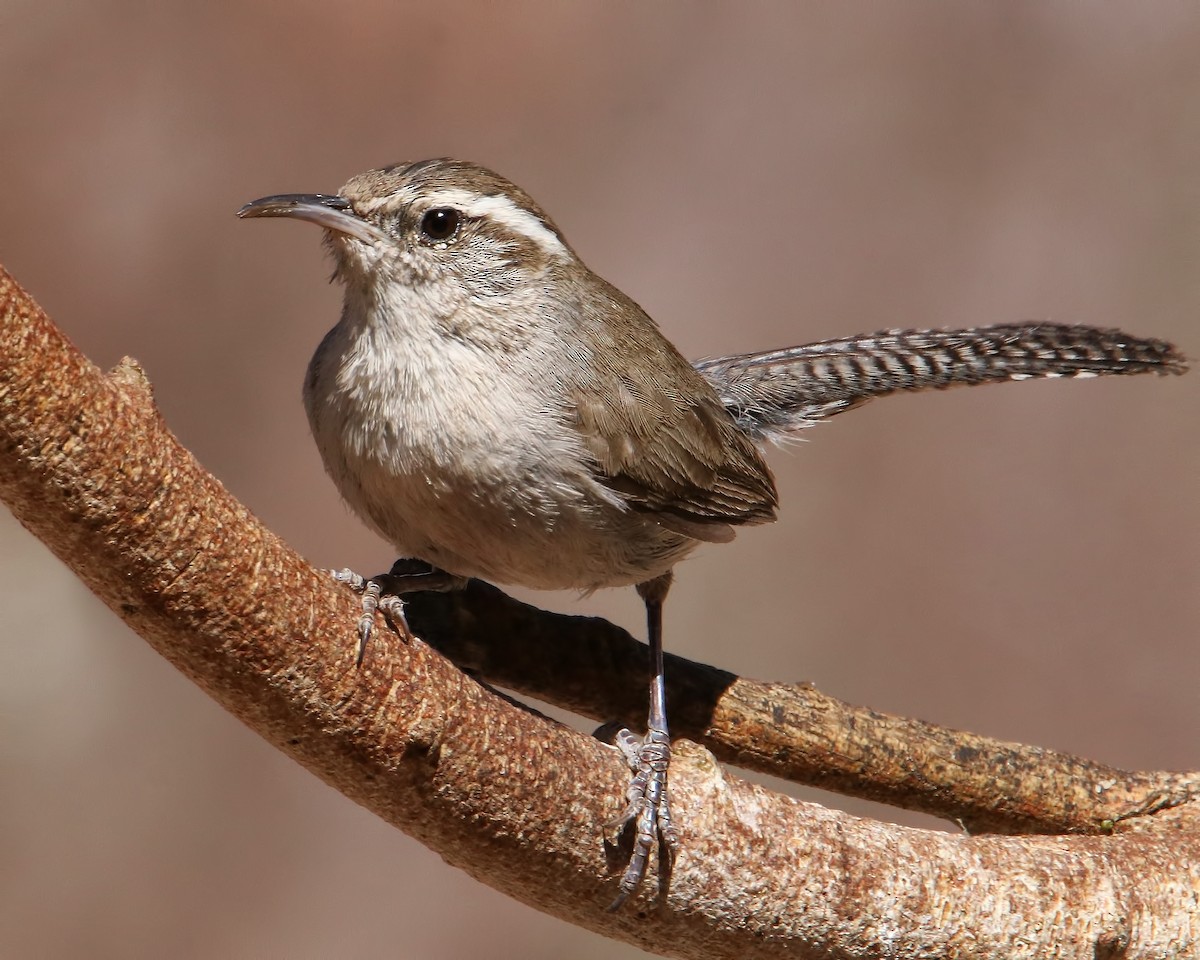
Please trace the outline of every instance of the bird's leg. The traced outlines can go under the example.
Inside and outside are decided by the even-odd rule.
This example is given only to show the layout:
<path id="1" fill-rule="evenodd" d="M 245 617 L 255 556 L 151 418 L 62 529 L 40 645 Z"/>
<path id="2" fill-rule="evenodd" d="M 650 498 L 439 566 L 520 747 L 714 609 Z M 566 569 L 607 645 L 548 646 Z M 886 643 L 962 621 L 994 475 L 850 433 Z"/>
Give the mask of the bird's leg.
<path id="1" fill-rule="evenodd" d="M 640 885 L 645 876 L 651 851 L 657 841 L 659 850 L 660 887 L 665 886 L 678 844 L 678 835 L 671 818 L 668 788 L 670 745 L 666 714 L 662 635 L 662 608 L 673 576 L 669 573 L 638 585 L 637 589 L 646 604 L 651 672 L 647 734 L 641 739 L 625 728 L 617 734 L 616 743 L 634 772 L 627 793 L 628 806 L 613 825 L 623 829 L 632 822 L 635 831 L 632 855 L 620 882 L 618 896 L 608 909 L 616 911 Z"/>
<path id="2" fill-rule="evenodd" d="M 346 584 L 362 596 L 362 612 L 357 629 L 359 639 L 356 664 L 361 666 L 373 631 L 376 611 L 382 612 L 389 625 L 403 637 L 412 637 L 403 613 L 403 594 L 424 591 L 449 591 L 463 588 L 468 580 L 439 569 L 422 561 L 402 558 L 396 561 L 389 572 L 368 579 L 348 569 L 330 571 L 336 581 Z"/>

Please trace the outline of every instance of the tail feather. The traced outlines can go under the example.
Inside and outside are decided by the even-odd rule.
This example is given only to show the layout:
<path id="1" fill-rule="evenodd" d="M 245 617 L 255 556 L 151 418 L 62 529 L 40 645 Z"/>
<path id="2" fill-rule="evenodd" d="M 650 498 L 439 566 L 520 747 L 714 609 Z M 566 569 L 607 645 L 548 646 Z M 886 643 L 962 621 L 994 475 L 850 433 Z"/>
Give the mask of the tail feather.
<path id="1" fill-rule="evenodd" d="M 1004 325 L 957 330 L 894 330 L 766 352 L 697 361 L 695 367 L 712 385 L 744 431 L 760 440 L 783 436 L 889 393 L 1039 378 L 1069 377 L 1074 378 L 1145 373 L 1180 374 L 1187 370 L 1187 361 L 1172 344 L 1156 339 L 1135 337 L 1116 329 L 1041 323 Z"/>

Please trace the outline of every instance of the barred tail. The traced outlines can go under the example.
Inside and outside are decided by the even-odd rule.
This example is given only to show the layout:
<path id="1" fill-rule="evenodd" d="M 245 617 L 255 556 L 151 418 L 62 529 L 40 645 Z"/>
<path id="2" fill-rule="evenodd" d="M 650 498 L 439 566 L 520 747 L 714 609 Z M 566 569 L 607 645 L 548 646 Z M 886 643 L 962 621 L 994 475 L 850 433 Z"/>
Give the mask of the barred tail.
<path id="1" fill-rule="evenodd" d="M 895 392 L 1037 378 L 1082 377 L 1147 373 L 1180 374 L 1187 370 L 1186 360 L 1170 342 L 1133 336 L 1119 330 L 1055 324 L 1031 323 L 953 330 L 893 330 L 756 354 L 748 354 L 700 361 L 694 366 L 716 389 L 726 407 L 749 434 L 760 439 L 789 433 L 864 403 L 873 398 Z"/>

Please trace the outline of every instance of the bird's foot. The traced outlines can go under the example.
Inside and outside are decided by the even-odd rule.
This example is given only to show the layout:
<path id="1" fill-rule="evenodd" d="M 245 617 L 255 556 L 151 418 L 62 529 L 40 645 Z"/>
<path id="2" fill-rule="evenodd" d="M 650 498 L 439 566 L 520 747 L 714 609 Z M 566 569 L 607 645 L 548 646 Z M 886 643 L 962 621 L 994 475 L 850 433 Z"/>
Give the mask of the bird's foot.
<path id="1" fill-rule="evenodd" d="M 651 852 L 657 842 L 659 853 L 660 888 L 665 890 L 679 842 L 678 833 L 672 821 L 668 789 L 668 770 L 671 752 L 669 735 L 666 730 L 651 729 L 644 738 L 639 738 L 626 728 L 616 733 L 615 744 L 621 751 L 634 774 L 627 790 L 628 805 L 622 815 L 608 825 L 622 833 L 632 825 L 634 833 L 632 853 L 620 882 L 618 896 L 609 907 L 610 911 L 618 910 L 638 888 L 645 877 Z"/>
<path id="2" fill-rule="evenodd" d="M 463 587 L 467 581 L 418 560 L 398 559 L 388 573 L 380 574 L 368 579 L 349 569 L 329 571 L 336 581 L 347 585 L 362 597 L 362 612 L 357 625 L 358 644 L 356 664 L 361 667 L 374 628 L 376 611 L 381 612 L 390 628 L 407 641 L 413 638 L 403 612 L 403 594 L 422 591 L 447 591 Z"/>

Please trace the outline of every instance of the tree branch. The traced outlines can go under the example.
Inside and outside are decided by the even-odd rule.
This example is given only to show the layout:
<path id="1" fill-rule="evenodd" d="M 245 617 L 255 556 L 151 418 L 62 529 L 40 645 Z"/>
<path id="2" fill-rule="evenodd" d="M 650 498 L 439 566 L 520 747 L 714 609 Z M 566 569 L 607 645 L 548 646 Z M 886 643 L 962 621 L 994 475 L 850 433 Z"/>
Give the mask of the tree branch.
<path id="1" fill-rule="evenodd" d="M 1200 792 L 1200 773 L 1129 772 L 1067 754 L 994 739 L 849 705 L 806 685 L 765 683 L 667 654 L 667 681 L 673 734 L 703 744 L 721 761 L 805 784 L 946 818 L 973 833 L 1104 833 L 1124 819 L 1182 804 Z M 634 728 L 644 722 L 645 646 L 606 620 L 556 614 L 523 604 L 488 584 L 476 581 L 458 594 L 413 594 L 406 602 L 407 619 L 417 633 L 460 666 L 493 683 L 601 721 L 617 721 Z"/>
<path id="2" fill-rule="evenodd" d="M 182 449 L 160 419 L 141 370 L 129 360 L 106 376 L 77 352 L 10 277 L 0 270 L 0 498 L 134 630 L 244 722 L 342 792 L 485 882 L 544 911 L 655 951 L 683 957 L 1053 956 L 1179 956 L 1200 944 L 1200 829 L 1196 803 L 1119 822 L 1112 837 L 968 837 L 876 823 L 784 798 L 726 775 L 705 751 L 679 743 L 671 781 L 684 844 L 669 887 L 655 911 L 604 912 L 616 886 L 600 840 L 605 822 L 618 812 L 627 772 L 615 751 L 513 704 L 465 676 L 424 642 L 405 643 L 382 630 L 363 669 L 353 665 L 357 600 L 308 565 L 261 525 Z M 780 690 L 718 679 L 691 704 L 687 678 L 676 678 L 675 720 L 745 762 L 754 742 L 834 707 L 807 690 L 799 700 L 779 701 Z M 825 782 L 850 783 L 853 764 L 863 760 L 897 768 L 900 782 L 926 776 L 896 760 L 900 746 L 867 750 L 834 740 L 797 752 L 790 736 L 783 747 L 754 748 L 764 758 L 782 754 L 796 773 L 847 749 L 865 751 Z M 464 636 L 475 650 L 503 633 L 503 618 L 488 605 Z M 907 723 L 860 712 L 858 719 L 909 734 Z M 478 617 L 476 587 L 467 606 L 448 605 L 452 618 Z M 587 708 L 598 714 L 629 715 L 631 705 L 614 701 Z M 538 617 L 539 629 L 577 633 L 575 626 Z M 588 649 L 588 643 L 559 635 L 557 649 Z M 739 716 L 755 717 L 749 736 L 735 731 Z M 1087 814 L 1124 809 L 1133 795 Z M 928 737 L 964 743 L 927 726 Z M 759 704 L 743 715 L 730 704 Z M 414 603 L 414 627 L 427 606 Z"/>

